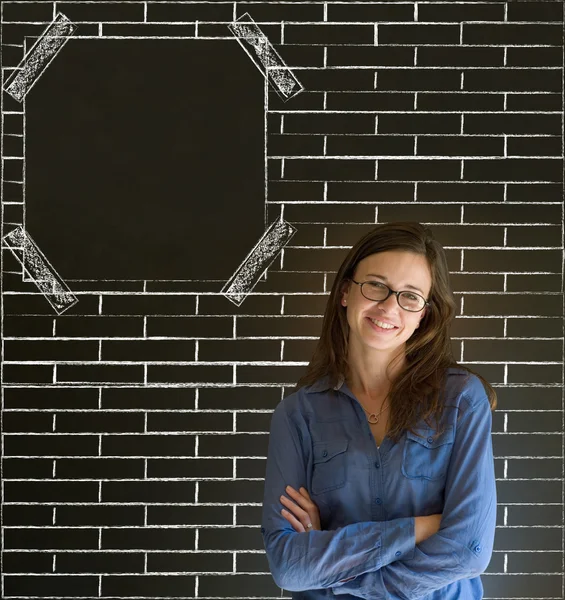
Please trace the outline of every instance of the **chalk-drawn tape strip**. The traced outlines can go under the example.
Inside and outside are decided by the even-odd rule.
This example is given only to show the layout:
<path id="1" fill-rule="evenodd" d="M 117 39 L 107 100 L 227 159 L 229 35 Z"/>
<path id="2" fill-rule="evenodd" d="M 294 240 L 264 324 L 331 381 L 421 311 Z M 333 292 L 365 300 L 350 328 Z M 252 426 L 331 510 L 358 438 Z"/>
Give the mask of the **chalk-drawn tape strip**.
<path id="1" fill-rule="evenodd" d="M 52 22 L 46 29 L 22 60 L 16 69 L 7 80 L 4 90 L 21 103 L 24 98 L 50 63 L 68 40 L 74 33 L 77 28 L 64 14 L 59 12 Z"/>
<path id="2" fill-rule="evenodd" d="M 285 63 L 265 35 L 248 14 L 246 13 L 228 26 L 230 30 L 242 47 L 254 62 L 259 70 L 265 75 L 284 102 L 300 93 L 304 89 L 292 71 Z"/>
<path id="3" fill-rule="evenodd" d="M 60 314 L 78 302 L 78 299 L 59 276 L 30 236 L 20 225 L 2 238 L 5 246 L 9 248 L 36 285 L 45 296 L 55 311 Z"/>
<path id="4" fill-rule="evenodd" d="M 221 291 L 230 301 L 239 306 L 258 281 L 265 269 L 269 267 L 283 247 L 288 243 L 296 231 L 294 227 L 284 220 L 280 219 L 270 226 L 234 273 L 234 274 Z"/>

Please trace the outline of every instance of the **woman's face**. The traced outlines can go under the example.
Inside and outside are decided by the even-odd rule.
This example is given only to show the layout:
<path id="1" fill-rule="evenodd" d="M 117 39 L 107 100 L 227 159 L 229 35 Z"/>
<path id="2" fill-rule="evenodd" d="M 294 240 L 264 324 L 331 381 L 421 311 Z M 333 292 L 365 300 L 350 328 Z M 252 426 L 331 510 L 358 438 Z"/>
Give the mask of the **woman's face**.
<path id="1" fill-rule="evenodd" d="M 395 350 L 412 336 L 427 311 L 427 306 L 420 312 L 408 312 L 399 306 L 396 296 L 392 294 L 384 301 L 376 302 L 368 299 L 363 296 L 359 285 L 349 282 L 349 287 L 342 293 L 341 304 L 346 307 L 348 321 L 350 328 L 350 341 L 352 336 L 365 345 L 375 349 L 386 350 Z M 426 257 L 412 252 L 395 250 L 372 254 L 359 261 L 352 279 L 361 283 L 365 281 L 378 281 L 384 283 L 397 292 L 407 290 L 418 293 L 428 300 L 432 282 L 431 274 Z M 396 329 L 382 331 L 374 325 L 368 318 L 378 319 L 396 326 Z"/>

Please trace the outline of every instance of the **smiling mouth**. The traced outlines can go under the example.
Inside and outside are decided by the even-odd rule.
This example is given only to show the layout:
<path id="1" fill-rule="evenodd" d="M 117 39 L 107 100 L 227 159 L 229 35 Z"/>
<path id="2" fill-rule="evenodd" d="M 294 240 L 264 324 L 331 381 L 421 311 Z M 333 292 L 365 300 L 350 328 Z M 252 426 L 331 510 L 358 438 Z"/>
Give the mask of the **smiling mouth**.
<path id="1" fill-rule="evenodd" d="M 374 322 L 372 320 L 370 317 L 366 317 L 370 322 L 373 328 L 379 331 L 384 332 L 390 332 L 394 331 L 399 328 L 396 326 L 391 327 L 393 328 L 385 328 L 381 327 Z"/>

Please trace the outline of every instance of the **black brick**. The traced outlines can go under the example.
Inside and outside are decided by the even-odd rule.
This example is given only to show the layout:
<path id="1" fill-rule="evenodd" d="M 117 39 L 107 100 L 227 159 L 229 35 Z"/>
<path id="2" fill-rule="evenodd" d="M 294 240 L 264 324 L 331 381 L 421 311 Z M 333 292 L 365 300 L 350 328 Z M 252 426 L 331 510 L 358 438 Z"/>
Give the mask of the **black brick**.
<path id="1" fill-rule="evenodd" d="M 4 439 L 4 456 L 14 455 L 21 456 L 41 456 L 39 457 L 51 456 L 98 455 L 98 436 L 85 436 L 57 434 L 47 435 L 14 435 L 6 435 Z"/>
<path id="2" fill-rule="evenodd" d="M 118 481 L 114 482 L 102 482 L 102 501 L 119 503 L 126 502 L 161 503 L 188 502 L 194 501 L 196 484 L 190 481 Z"/>
<path id="3" fill-rule="evenodd" d="M 96 552 L 84 552 L 82 553 L 62 553 L 58 554 L 56 564 L 58 573 L 132 573 L 144 571 L 144 553 Z"/>
<path id="4" fill-rule="evenodd" d="M 337 21 L 356 22 L 367 21 L 371 22 L 392 21 L 413 21 L 414 17 L 414 9 L 412 3 L 398 3 L 391 2 L 382 4 L 362 3 L 348 4 L 350 3 L 338 4 L 328 3 L 327 14 L 328 21 Z"/>
<path id="5" fill-rule="evenodd" d="M 150 383 L 174 383 L 185 382 L 192 383 L 196 382 L 219 383 L 230 383 L 233 379 L 233 370 L 231 366 L 227 365 L 148 365 L 147 370 L 147 381 Z"/>
<path id="6" fill-rule="evenodd" d="M 93 432 L 97 433 L 132 432 L 142 432 L 144 428 L 145 415 L 140 412 L 136 413 L 128 412 L 120 413 L 110 412 L 68 412 L 58 413 L 56 424 L 56 431 L 67 433 Z"/>
<path id="7" fill-rule="evenodd" d="M 375 166 L 373 160 L 351 159 L 353 160 L 341 159 L 296 159 L 292 160 L 287 160 L 285 166 L 285 179 L 302 180 L 361 180 L 374 179 Z"/>
<path id="8" fill-rule="evenodd" d="M 418 110 L 451 111 L 463 111 L 467 110 L 476 111 L 500 111 L 504 109 L 504 99 L 502 94 L 486 94 L 466 92 L 456 92 L 447 94 L 443 93 L 423 92 L 418 95 Z"/>
<path id="9" fill-rule="evenodd" d="M 563 55 L 562 48 L 558 47 L 529 47 L 525 48 L 513 47 L 507 48 L 507 66 L 563 66 Z"/>
<path id="10" fill-rule="evenodd" d="M 526 93 L 520 94 L 515 94 L 509 93 L 507 96 L 507 109 L 512 110 L 554 111 L 560 111 L 562 104 L 561 94 Z"/>
<path id="11" fill-rule="evenodd" d="M 3 431 L 7 433 L 18 432 L 53 432 L 53 415 L 48 413 L 34 413 L 12 412 L 6 411 L 3 416 Z"/>
<path id="12" fill-rule="evenodd" d="M 530 184 L 526 185 L 520 184 L 508 184 L 507 189 L 507 200 L 513 202 L 534 202 L 538 203 L 543 202 L 559 203 L 562 197 L 562 185 L 554 183 L 540 183 L 538 184 Z"/>
<path id="13" fill-rule="evenodd" d="M 500 3 L 479 3 L 465 2 L 467 3 L 447 4 L 423 3 L 418 5 L 418 21 L 440 21 L 444 22 L 449 21 L 455 22 L 470 21 L 504 21 L 504 5 Z"/>
<path id="14" fill-rule="evenodd" d="M 456 200 L 459 202 L 502 202 L 504 198 L 504 188 L 502 184 L 481 184 L 465 182 L 458 183 L 424 183 L 418 184 L 417 197 L 418 202 L 448 202 Z"/>
<path id="15" fill-rule="evenodd" d="M 57 409 L 73 408 L 75 409 L 98 408 L 98 390 L 94 389 L 66 388 L 6 388 L 4 391 L 4 408 Z"/>
<path id="16" fill-rule="evenodd" d="M 352 135 L 345 135 L 341 136 L 328 136 L 327 141 L 327 155 L 352 156 L 357 155 L 362 156 L 413 155 L 414 151 L 414 138 L 409 136 L 395 137 L 396 136 L 373 135 L 360 136 Z"/>
<path id="17" fill-rule="evenodd" d="M 203 413 L 193 412 L 195 413 L 163 412 L 159 411 L 148 414 L 147 427 L 147 431 L 232 431 L 233 425 L 233 415 L 228 413 L 220 414 Z"/>
<path id="18" fill-rule="evenodd" d="M 385 25 L 379 25 L 378 38 L 379 44 L 416 44 L 420 45 L 427 44 L 459 44 L 459 40 L 460 34 L 458 25 L 439 25 L 419 24 Z"/>
<path id="19" fill-rule="evenodd" d="M 378 71 L 377 88 L 380 90 L 396 90 L 401 91 L 412 90 L 416 91 L 459 90 L 461 82 L 460 72 L 455 69 L 410 69 L 396 70 L 392 68 L 384 70 Z"/>
<path id="20" fill-rule="evenodd" d="M 4 530 L 5 549 L 70 549 L 74 550 L 87 549 L 98 549 L 98 529 L 94 529 L 78 528 L 74 529 L 68 528 L 49 528 L 43 528 L 9 529 Z"/>
<path id="21" fill-rule="evenodd" d="M 3 506 L 3 524 L 5 527 L 22 526 L 48 526 L 53 524 L 53 507 L 45 505 L 19 505 L 13 504 Z"/>
<path id="22" fill-rule="evenodd" d="M 193 25 L 158 25 L 147 23 L 149 24 L 129 25 L 104 25 L 102 32 L 103 36 L 113 36 L 141 38 L 146 37 L 173 38 L 177 37 L 184 38 L 190 38 L 196 36 L 196 27 Z M 227 28 L 224 34 L 228 34 Z M 200 29 L 204 28 L 203 24 Z"/>
<path id="23" fill-rule="evenodd" d="M 53 383 L 53 365 L 23 364 L 6 364 L 2 364 L 3 384 L 12 383 Z"/>
<path id="24" fill-rule="evenodd" d="M 502 24 L 479 24 L 467 23 L 463 25 L 463 44 L 508 45 L 524 45 L 531 44 L 554 45 L 561 45 L 563 42 L 563 33 L 561 24 L 552 25 L 506 23 Z"/>
<path id="25" fill-rule="evenodd" d="M 191 435 L 156 435 L 145 434 L 141 435 L 113 435 L 103 436 L 102 441 L 102 454 L 106 456 L 190 456 L 194 454 L 195 441 L 195 437 Z"/>
<path id="26" fill-rule="evenodd" d="M 4 23 L 11 21 L 20 21 L 24 22 L 43 21 L 50 23 L 53 19 L 53 8 L 52 4 L 47 4 L 36 2 L 17 3 L 13 2 L 3 2 L 3 10 L 2 19 Z"/>
<path id="27" fill-rule="evenodd" d="M 142 365 L 74 365 L 65 364 L 57 366 L 57 382 L 81 382 L 104 383 L 133 382 L 142 382 L 144 377 L 144 369 Z"/>
<path id="28" fill-rule="evenodd" d="M 187 21 L 233 21 L 233 6 L 228 3 L 203 3 L 196 2 L 192 3 L 165 3 L 149 2 L 147 9 L 147 21 L 160 21 L 164 22 Z"/>
<path id="29" fill-rule="evenodd" d="M 102 596 L 127 597 L 132 596 L 137 597 L 142 595 L 152 597 L 156 596 L 177 597 L 194 597 L 196 588 L 196 579 L 194 576 L 182 575 L 142 575 L 138 576 L 104 576 L 102 579 Z"/>
<path id="30" fill-rule="evenodd" d="M 84 360 L 97 360 L 98 356 L 98 343 L 94 341 L 64 341 L 55 339 L 53 340 L 6 340 L 4 343 L 4 359 L 12 361 L 23 360 L 31 361 Z"/>
<path id="31" fill-rule="evenodd" d="M 510 304 L 514 315 L 528 315 L 555 316 L 559 314 L 559 300 L 558 296 L 538 294 L 524 295 L 504 294 L 473 295 L 467 296 L 465 300 L 465 313 L 468 315 L 506 315 Z M 484 270 L 484 262 L 481 269 Z"/>
<path id="32" fill-rule="evenodd" d="M 56 334 L 65 337 L 77 336 L 82 337 L 122 337 L 143 336 L 143 317 L 116 317 L 102 316 L 90 317 L 86 316 L 76 317 L 70 315 L 57 318 L 56 324 Z"/>
<path id="33" fill-rule="evenodd" d="M 449 46 L 441 47 L 431 47 L 426 47 L 418 48 L 417 61 L 417 66 L 469 66 L 473 67 L 484 66 L 502 66 L 504 63 L 504 48 L 466 47 L 453 47 Z"/>
<path id="34" fill-rule="evenodd" d="M 2 458 L 3 476 L 4 480 L 11 479 L 31 478 L 34 479 L 48 479 L 52 477 L 53 471 L 53 459 L 39 458 Z"/>
<path id="35" fill-rule="evenodd" d="M 147 318 L 147 336 L 193 337 L 204 338 L 209 337 L 233 337 L 233 319 L 228 317 L 211 317 L 195 316 L 193 317 L 151 317 Z"/>
<path id="36" fill-rule="evenodd" d="M 28 597 L 34 597 L 39 596 L 45 598 L 56 596 L 71 596 L 75 598 L 85 596 L 96 596 L 98 593 L 98 577 L 94 576 L 55 576 L 51 575 L 30 577 L 24 576 L 8 575 L 4 577 L 4 592 L 6 596 L 13 597 L 21 596 Z"/>
<path id="37" fill-rule="evenodd" d="M 464 179 L 469 180 L 483 181 L 487 180 L 494 181 L 528 181 L 545 180 L 555 182 L 563 181 L 562 161 L 555 159 L 509 159 L 498 160 L 494 159 L 480 160 L 466 159 L 464 166 Z"/>
<path id="38" fill-rule="evenodd" d="M 327 65 L 344 66 L 356 65 L 363 66 L 412 66 L 414 63 L 414 50 L 410 47 L 386 46 L 347 46 L 333 46 L 328 47 L 327 56 Z"/>
<path id="39" fill-rule="evenodd" d="M 557 69 L 548 70 L 530 69 L 514 69 L 509 67 L 504 69 L 470 70 L 466 71 L 464 79 L 464 89 L 474 91 L 538 91 L 561 92 L 561 70 Z"/>
<path id="40" fill-rule="evenodd" d="M 356 92 L 365 90 L 374 91 L 374 74 L 372 70 L 368 69 L 353 69 L 316 69 L 301 71 L 295 75 L 299 78 L 303 86 L 309 91 L 341 91 L 350 90 Z"/>
<path id="41" fill-rule="evenodd" d="M 308 25 L 303 25 L 293 24 L 285 26 L 284 35 L 284 40 L 285 44 L 304 44 L 308 45 L 325 44 L 373 44 L 374 40 L 374 29 L 372 25 L 341 25 L 337 26 L 333 24 L 327 23 L 328 24 Z"/>
<path id="42" fill-rule="evenodd" d="M 188 388 L 135 388 L 119 387 L 121 388 L 107 388 L 102 391 L 102 407 L 112 409 L 157 409 L 162 410 L 179 408 L 182 409 L 190 409 L 195 407 L 195 390 Z"/>
<path id="43" fill-rule="evenodd" d="M 323 19 L 323 4 L 289 3 L 290 4 L 267 3 L 255 3 L 251 5 L 241 4 L 236 4 L 237 16 L 238 18 L 247 13 L 252 17 L 255 22 L 270 21 L 315 21 Z M 229 4 L 230 10 L 233 5 Z"/>
<path id="44" fill-rule="evenodd" d="M 508 2 L 508 20 L 513 21 L 554 21 L 561 22 L 563 19 L 563 4 L 558 1 L 548 1 L 544 2 Z"/>
<path id="45" fill-rule="evenodd" d="M 418 137 L 417 152 L 418 155 L 453 156 L 504 156 L 504 141 L 502 137 L 462 136 L 424 136 Z"/>
<path id="46" fill-rule="evenodd" d="M 343 182 L 333 182 L 328 185 L 328 201 L 371 202 L 408 202 L 413 200 L 414 194 L 414 184 L 406 184 L 379 182 L 365 182 L 361 183 Z M 354 226 L 355 230 L 354 239 L 358 239 L 361 237 L 357 232 L 357 227 Z M 407 137 L 405 138 L 394 138 L 397 139 L 407 139 L 410 144 L 412 139 Z M 340 234 L 346 226 L 343 225 L 339 227 Z M 331 229 L 328 229 L 328 235 L 331 236 Z M 328 240 L 329 246 L 334 244 Z M 345 245 L 339 243 L 335 245 Z M 352 245 L 354 241 L 349 242 Z"/>
<path id="47" fill-rule="evenodd" d="M 112 529 L 104 529 L 102 532 L 102 549 L 135 549 L 188 550 L 194 549 L 195 539 L 195 530 L 183 528 L 170 528 L 161 527 L 157 528 L 148 528 L 130 529 L 126 528 Z"/>
<path id="48" fill-rule="evenodd" d="M 461 129 L 461 116 L 456 114 L 380 114 L 378 121 L 378 130 L 380 134 L 387 133 L 419 133 L 423 134 L 442 133 L 451 133 L 458 134 Z"/>
<path id="49" fill-rule="evenodd" d="M 504 114 L 466 114 L 464 120 L 464 133 L 469 134 L 551 134 L 556 135 L 560 130 L 560 126 L 561 116 L 557 114 L 533 114 L 508 113 Z"/>
<path id="50" fill-rule="evenodd" d="M 460 161 L 456 160 L 443 160 L 439 159 L 421 160 L 379 160 L 378 175 L 378 180 L 401 180 L 408 181 L 412 180 L 421 181 L 438 181 L 459 179 L 460 173 Z"/>
<path id="51" fill-rule="evenodd" d="M 142 506 L 108 506 L 94 504 L 89 506 L 57 506 L 56 522 L 58 526 L 66 525 L 67 526 L 110 526 L 114 525 L 119 526 L 134 525 L 141 526 L 144 522 L 144 514 L 145 508 Z"/>
<path id="52" fill-rule="evenodd" d="M 61 1 L 57 3 L 57 9 L 62 12 L 73 22 L 88 21 L 143 21 L 144 17 L 144 7 L 142 2 L 134 2 L 126 4 L 103 2 L 98 2 L 90 4 L 84 4 L 72 2 Z"/>
<path id="53" fill-rule="evenodd" d="M 35 481 L 31 482 L 19 481 L 7 481 L 5 484 L 5 501 L 12 502 L 98 502 L 98 483 L 90 481 L 74 481 L 70 482 L 62 481 Z"/>
<path id="54" fill-rule="evenodd" d="M 3 568 L 4 573 L 52 573 L 53 554 L 46 552 L 4 552 L 2 556 Z"/>
<path id="55" fill-rule="evenodd" d="M 477 206 L 471 205 L 465 207 L 465 221 L 470 223 L 474 222 L 504 224 L 514 225 L 518 223 L 535 223 L 544 222 L 552 224 L 561 224 L 561 207 L 557 206 L 546 206 L 535 203 L 535 198 L 531 198 L 532 205 L 509 204 L 491 205 L 482 204 Z M 530 186 L 520 186 L 527 189 Z"/>
<path id="56" fill-rule="evenodd" d="M 375 116 L 368 114 L 331 114 L 316 113 L 312 114 L 290 114 L 285 116 L 284 127 L 284 133 L 370 133 L 374 131 Z"/>
<path id="57" fill-rule="evenodd" d="M 57 477 L 64 479 L 82 478 L 99 479 L 144 478 L 144 463 L 143 459 L 134 459 L 90 458 L 85 459 L 75 458 L 69 458 L 67 459 L 57 459 L 56 470 Z"/>
<path id="58" fill-rule="evenodd" d="M 507 152 L 508 156 L 547 156 L 558 157 L 562 155 L 562 142 L 561 138 L 556 136 L 546 137 L 535 137 L 527 136 L 525 137 L 509 137 L 507 141 Z"/>
<path id="59" fill-rule="evenodd" d="M 327 110 L 341 110 L 394 111 L 402 110 L 407 111 L 413 110 L 414 106 L 414 93 L 399 93 L 371 91 L 362 93 L 342 92 L 329 92 L 327 95 Z"/>

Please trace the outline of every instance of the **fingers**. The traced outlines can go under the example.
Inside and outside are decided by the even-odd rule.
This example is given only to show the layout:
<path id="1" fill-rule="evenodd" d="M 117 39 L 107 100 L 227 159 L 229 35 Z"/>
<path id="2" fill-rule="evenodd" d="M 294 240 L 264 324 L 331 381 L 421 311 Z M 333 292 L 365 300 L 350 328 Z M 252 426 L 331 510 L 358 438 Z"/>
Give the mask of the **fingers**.
<path id="1" fill-rule="evenodd" d="M 296 519 L 292 514 L 284 509 L 281 511 L 284 517 L 290 522 L 294 529 L 298 532 L 305 532 L 305 529 L 301 522 Z"/>

